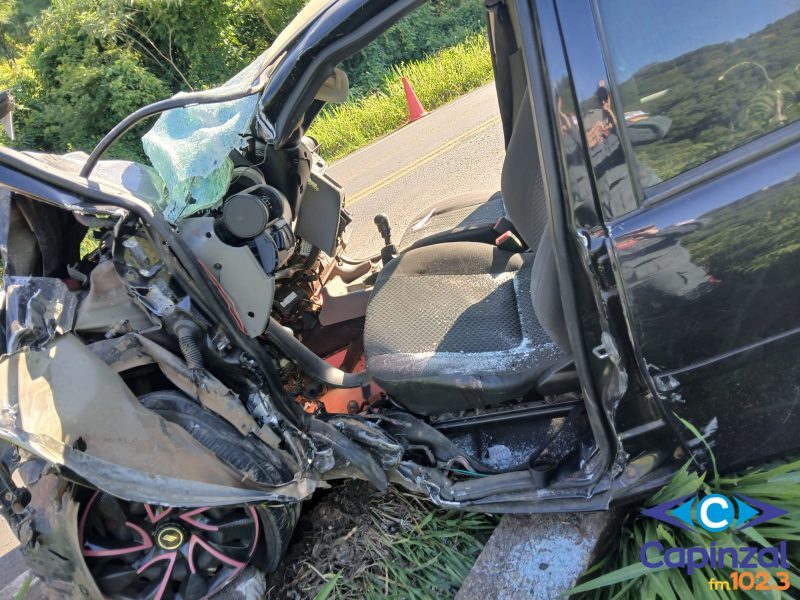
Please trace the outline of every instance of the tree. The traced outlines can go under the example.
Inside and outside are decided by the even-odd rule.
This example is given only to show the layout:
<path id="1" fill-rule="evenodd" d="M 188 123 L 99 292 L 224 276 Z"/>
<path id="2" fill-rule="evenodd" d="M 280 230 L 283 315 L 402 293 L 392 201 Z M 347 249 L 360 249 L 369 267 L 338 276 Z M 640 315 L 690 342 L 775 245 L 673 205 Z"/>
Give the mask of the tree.
<path id="1" fill-rule="evenodd" d="M 14 0 L 0 0 L 0 49 L 3 53 L 8 61 L 13 61 L 13 55 L 10 41 L 8 37 L 7 31 L 9 28 L 16 3 Z"/>
<path id="2" fill-rule="evenodd" d="M 0 51 L 7 62 L 14 63 L 18 45 L 25 40 L 36 17 L 49 6 L 51 0 L 0 0 Z"/>
<path id="3" fill-rule="evenodd" d="M 120 120 L 141 106 L 183 90 L 207 88 L 222 83 L 261 52 L 272 38 L 254 10 L 253 0 L 54 0 L 33 27 L 22 61 L 14 75 L 14 92 L 19 101 L 17 120 L 20 133 L 19 145 L 58 152 L 76 149 L 88 150 Z M 148 125 L 142 125 L 112 148 L 111 156 L 142 158 L 139 139 Z"/>
<path id="4" fill-rule="evenodd" d="M 260 54 L 305 4 L 306 0 L 0 0 L 0 41 L 14 39 L 6 58 L 17 62 L 11 69 L 0 64 L 0 88 L 11 84 L 17 101 L 17 146 L 56 152 L 78 149 L 89 151 L 117 122 L 141 106 L 183 90 L 202 89 L 221 84 Z M 356 97 L 382 87 L 391 67 L 457 43 L 483 27 L 483 11 L 479 0 L 432 0 L 394 26 L 362 52 L 344 62 Z M 139 138 L 150 124 L 143 124 L 111 148 L 110 156 L 142 159 Z"/>

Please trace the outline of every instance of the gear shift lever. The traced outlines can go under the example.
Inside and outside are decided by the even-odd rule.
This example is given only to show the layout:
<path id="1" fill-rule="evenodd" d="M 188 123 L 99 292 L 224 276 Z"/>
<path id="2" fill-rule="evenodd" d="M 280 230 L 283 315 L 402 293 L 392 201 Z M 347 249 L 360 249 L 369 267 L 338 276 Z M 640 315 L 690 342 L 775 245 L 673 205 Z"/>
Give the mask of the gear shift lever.
<path id="1" fill-rule="evenodd" d="M 381 250 L 381 258 L 384 265 L 397 255 L 397 249 L 391 240 L 391 227 L 389 221 L 388 216 L 384 214 L 377 214 L 374 218 L 374 222 L 384 242 L 384 246 Z"/>

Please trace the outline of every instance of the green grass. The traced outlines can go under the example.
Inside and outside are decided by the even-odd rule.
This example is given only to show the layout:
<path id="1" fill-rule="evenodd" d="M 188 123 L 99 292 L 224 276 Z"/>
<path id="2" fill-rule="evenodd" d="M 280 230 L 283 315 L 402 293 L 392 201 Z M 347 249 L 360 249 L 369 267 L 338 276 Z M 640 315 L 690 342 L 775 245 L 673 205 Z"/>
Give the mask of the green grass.
<path id="1" fill-rule="evenodd" d="M 364 540 L 368 554 L 373 563 L 346 575 L 341 571 L 323 576 L 328 582 L 317 594 L 317 598 L 332 597 L 427 599 L 452 597 L 460 587 L 496 524 L 495 518 L 480 514 L 469 514 L 438 509 L 417 497 L 393 489 L 380 503 L 372 506 L 372 531 Z"/>
<path id="2" fill-rule="evenodd" d="M 758 598 L 796 598 L 800 589 L 800 546 L 800 459 L 765 465 L 734 476 L 720 477 L 713 468 L 710 483 L 704 475 L 693 472 L 688 462 L 676 475 L 671 483 L 652 497 L 646 504 L 651 506 L 676 498 L 700 492 L 729 494 L 733 493 L 763 501 L 788 511 L 786 515 L 752 528 L 712 535 L 700 529 L 686 531 L 638 514 L 630 515 L 622 530 L 618 550 L 588 571 L 601 574 L 571 590 L 571 594 L 593 599 L 635 600 L 655 598 L 672 599 L 693 598 L 713 600 L 747 597 Z M 709 590 L 709 579 L 730 581 L 731 568 L 703 568 L 688 576 L 680 569 L 651 570 L 640 562 L 639 554 L 642 544 L 659 539 L 665 547 L 708 547 L 713 540 L 719 546 L 740 547 L 744 546 L 765 547 L 774 546 L 783 541 L 788 542 L 790 589 L 781 592 Z M 783 569 L 769 569 L 770 576 Z"/>
<path id="3" fill-rule="evenodd" d="M 311 512 L 309 522 L 315 527 L 304 534 L 305 546 L 296 554 L 291 547 L 282 567 L 282 584 L 269 590 L 268 597 L 284 598 L 288 597 L 321 600 L 347 598 L 371 599 L 424 600 L 451 598 L 455 595 L 497 524 L 498 518 L 491 515 L 465 513 L 436 507 L 426 500 L 393 487 L 381 495 L 360 482 L 336 484 L 332 492 Z"/>
<path id="4" fill-rule="evenodd" d="M 315 119 L 309 133 L 320 142 L 323 154 L 329 161 L 341 157 L 402 126 L 407 121 L 407 108 L 401 77 L 406 76 L 413 86 L 420 100 L 427 110 L 432 110 L 492 80 L 493 76 L 491 59 L 485 35 L 475 35 L 458 44 L 419 61 L 409 62 L 395 68 L 386 78 L 383 88 L 376 93 L 329 108 Z"/>

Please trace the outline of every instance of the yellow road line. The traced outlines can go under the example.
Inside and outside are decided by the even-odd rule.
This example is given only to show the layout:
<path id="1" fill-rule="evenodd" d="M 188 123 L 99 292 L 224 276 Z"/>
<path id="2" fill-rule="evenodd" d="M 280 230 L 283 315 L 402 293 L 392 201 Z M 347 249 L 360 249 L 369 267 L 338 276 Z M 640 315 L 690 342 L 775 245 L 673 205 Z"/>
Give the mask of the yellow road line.
<path id="1" fill-rule="evenodd" d="M 394 182 L 424 165 L 451 149 L 462 142 L 466 139 L 499 122 L 501 117 L 496 116 L 470 129 L 453 139 L 395 172 L 385 177 L 346 199 L 346 204 L 348 207 L 353 205 L 386 186 Z"/>

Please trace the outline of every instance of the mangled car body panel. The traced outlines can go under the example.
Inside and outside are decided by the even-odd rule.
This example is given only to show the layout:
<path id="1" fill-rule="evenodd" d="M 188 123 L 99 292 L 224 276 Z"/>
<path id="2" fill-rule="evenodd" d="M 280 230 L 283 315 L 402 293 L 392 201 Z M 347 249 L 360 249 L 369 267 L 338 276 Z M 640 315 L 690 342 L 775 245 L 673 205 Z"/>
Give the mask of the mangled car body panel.
<path id="1" fill-rule="evenodd" d="M 239 502 L 301 500 L 313 491 L 313 484 L 303 481 L 258 491 L 255 481 L 247 481 L 219 460 L 215 454 L 194 441 L 186 431 L 143 407 L 113 370 L 72 335 L 63 335 L 35 350 L 29 349 L 7 356 L 0 363 L 0 384 L 5 392 L 0 429 L 4 437 L 55 464 L 62 465 L 80 477 L 117 496 L 136 501 L 194 507 L 199 502 L 224 505 Z"/>
<path id="2" fill-rule="evenodd" d="M 0 368 L 3 396 L 0 437 L 14 445 L 0 472 L 20 510 L 47 513 L 48 508 L 25 507 L 23 492 L 5 474 L 34 461 L 58 479 L 52 501 L 92 505 L 95 498 L 144 514 L 156 527 L 155 505 L 205 510 L 257 505 L 262 525 L 281 538 L 274 563 L 294 524 L 299 504 L 330 479 L 359 477 L 383 491 L 391 482 L 460 510 L 522 513 L 601 510 L 639 498 L 663 484 L 685 460 L 708 461 L 707 447 L 692 432 L 699 430 L 725 470 L 797 450 L 795 339 L 798 248 L 781 227 L 798 209 L 797 122 L 660 184 L 644 180 L 633 147 L 662 141 L 674 123 L 668 116 L 623 110 L 593 3 L 512 2 L 489 5 L 489 29 L 507 151 L 502 180 L 505 217 L 495 224 L 519 233 L 512 251 L 490 240 L 438 236 L 398 252 L 385 217 L 375 218 L 385 246 L 379 255 L 356 261 L 345 253 L 352 224 L 340 186 L 330 179 L 305 130 L 327 101 L 344 99 L 348 79 L 335 65 L 413 9 L 416 1 L 311 3 L 276 46 L 224 88 L 174 98 L 141 109 L 108 134 L 91 155 L 43 156 L 0 148 L 0 247 L 5 267 L 5 346 Z M 164 112 L 145 144 L 156 168 L 100 160 L 106 148 L 140 118 Z M 498 318 L 491 335 L 474 335 L 472 324 Z M 172 146 L 169 131 L 192 143 Z M 87 233 L 95 249 L 80 252 Z M 513 356 L 513 369 L 496 357 Z M 437 312 L 423 305 L 435 297 Z"/>

